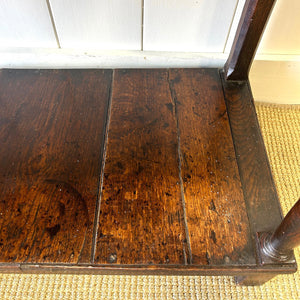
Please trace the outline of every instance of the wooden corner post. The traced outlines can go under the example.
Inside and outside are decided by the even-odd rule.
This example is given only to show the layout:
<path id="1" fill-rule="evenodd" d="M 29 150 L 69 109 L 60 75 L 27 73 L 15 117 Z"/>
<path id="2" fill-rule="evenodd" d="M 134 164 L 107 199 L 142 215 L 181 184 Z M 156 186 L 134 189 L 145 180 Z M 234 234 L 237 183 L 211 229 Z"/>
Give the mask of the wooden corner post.
<path id="1" fill-rule="evenodd" d="M 271 12 L 275 2 L 275 0 L 246 0 L 246 1 L 238 27 L 231 51 L 230 52 L 229 57 L 224 67 L 226 80 L 247 80 L 250 67 L 262 34 Z"/>
<path id="2" fill-rule="evenodd" d="M 276 262 L 284 262 L 289 260 L 292 258 L 293 250 L 296 247 L 300 245 L 300 198 L 283 220 L 274 233 L 266 233 L 260 235 L 260 251 L 261 263 L 267 263 L 270 259 Z"/>

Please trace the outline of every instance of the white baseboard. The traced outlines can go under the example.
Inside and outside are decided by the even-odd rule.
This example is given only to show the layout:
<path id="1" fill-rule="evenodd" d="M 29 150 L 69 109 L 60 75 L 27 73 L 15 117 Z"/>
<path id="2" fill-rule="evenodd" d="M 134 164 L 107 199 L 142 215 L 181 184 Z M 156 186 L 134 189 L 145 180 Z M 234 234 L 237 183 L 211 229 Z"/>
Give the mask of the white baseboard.
<path id="1" fill-rule="evenodd" d="M 0 68 L 149 68 L 182 67 L 222 67 L 226 60 L 228 54 L 218 53 L 195 53 L 161 52 L 131 51 L 83 51 L 63 49 L 45 49 L 15 48 L 11 49 L 0 49 Z"/>

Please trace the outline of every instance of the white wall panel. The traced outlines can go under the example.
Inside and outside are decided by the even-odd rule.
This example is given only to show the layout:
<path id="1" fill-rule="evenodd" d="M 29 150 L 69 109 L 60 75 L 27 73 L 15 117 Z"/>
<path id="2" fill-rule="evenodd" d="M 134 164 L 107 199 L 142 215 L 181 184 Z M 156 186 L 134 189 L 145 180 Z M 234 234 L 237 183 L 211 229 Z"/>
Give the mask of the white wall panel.
<path id="1" fill-rule="evenodd" d="M 50 0 L 52 10 L 61 47 L 63 48 L 92 49 L 113 49 L 136 50 L 140 50 L 141 46 L 141 31 L 142 9 L 142 4 L 141 0 L 65 0 Z"/>
<path id="2" fill-rule="evenodd" d="M 231 23 L 235 10 L 238 1 L 236 0 L 177 0 L 145 0 L 144 25 L 144 49 L 158 51 L 178 51 L 201 52 L 223 52 L 226 42 Z"/>
<path id="3" fill-rule="evenodd" d="M 57 45 L 48 10 L 47 5 L 45 0 L 0 0 L 0 47 L 57 47 Z"/>
<path id="4" fill-rule="evenodd" d="M 224 53 L 229 53 L 231 49 L 236 33 L 241 16 L 246 0 L 239 0 L 238 3 L 233 20 L 232 21 L 231 27 L 226 44 L 224 51 Z"/>

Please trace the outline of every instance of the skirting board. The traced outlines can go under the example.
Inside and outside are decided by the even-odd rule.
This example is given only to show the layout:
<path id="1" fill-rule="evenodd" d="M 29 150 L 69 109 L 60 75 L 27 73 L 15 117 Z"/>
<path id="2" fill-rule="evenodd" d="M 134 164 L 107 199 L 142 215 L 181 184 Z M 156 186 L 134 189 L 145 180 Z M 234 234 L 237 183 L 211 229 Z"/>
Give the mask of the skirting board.
<path id="1" fill-rule="evenodd" d="M 189 68 L 198 67 L 221 68 L 224 64 L 229 54 L 219 53 L 162 52 L 136 51 L 121 51 L 115 50 L 109 51 L 89 50 L 55 49 L 18 48 L 0 49 L 1 60 L 0 61 L 0 68 L 39 68 L 43 69 L 52 68 L 62 69 L 67 68 L 99 68 L 164 68 L 168 67 L 172 68 L 181 67 Z"/>

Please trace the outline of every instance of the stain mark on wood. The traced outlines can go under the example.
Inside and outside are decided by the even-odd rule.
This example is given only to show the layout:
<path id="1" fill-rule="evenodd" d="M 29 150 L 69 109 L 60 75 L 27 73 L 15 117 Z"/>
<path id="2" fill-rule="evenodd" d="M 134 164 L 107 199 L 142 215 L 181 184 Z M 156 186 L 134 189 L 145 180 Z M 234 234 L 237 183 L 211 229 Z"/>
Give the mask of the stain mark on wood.
<path id="1" fill-rule="evenodd" d="M 215 244 L 217 244 L 216 234 L 214 230 L 211 230 L 210 234 L 210 238 L 212 239 Z"/>
<path id="2" fill-rule="evenodd" d="M 60 224 L 57 224 L 52 227 L 46 227 L 46 232 L 49 234 L 51 241 L 59 231 L 60 229 Z"/>

